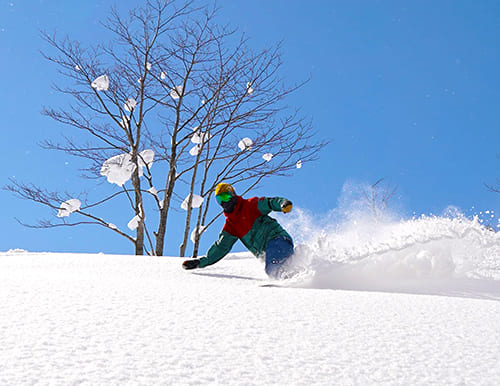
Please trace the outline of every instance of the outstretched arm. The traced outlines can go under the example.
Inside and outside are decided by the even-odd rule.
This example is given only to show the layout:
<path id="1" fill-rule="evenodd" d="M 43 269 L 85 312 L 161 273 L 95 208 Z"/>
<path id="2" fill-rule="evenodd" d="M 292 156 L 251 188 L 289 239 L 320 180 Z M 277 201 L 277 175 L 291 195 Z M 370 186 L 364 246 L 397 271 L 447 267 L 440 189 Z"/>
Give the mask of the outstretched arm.
<path id="1" fill-rule="evenodd" d="M 219 238 L 209 249 L 206 256 L 200 259 L 200 267 L 204 267 L 213 264 L 217 262 L 227 255 L 230 251 L 238 238 L 230 234 L 225 231 L 222 231 L 219 236 Z"/>
<path id="2" fill-rule="evenodd" d="M 272 211 L 277 211 L 287 213 L 291 211 L 293 205 L 291 201 L 285 198 L 279 197 L 263 197 L 259 199 L 258 206 L 260 212 L 264 215 L 268 214 Z"/>
<path id="3" fill-rule="evenodd" d="M 184 261 L 183 268 L 187 269 L 202 268 L 214 264 L 220 260 L 227 255 L 238 238 L 224 231 L 222 231 L 219 236 L 219 238 L 209 249 L 206 256 L 199 259 L 193 259 Z"/>

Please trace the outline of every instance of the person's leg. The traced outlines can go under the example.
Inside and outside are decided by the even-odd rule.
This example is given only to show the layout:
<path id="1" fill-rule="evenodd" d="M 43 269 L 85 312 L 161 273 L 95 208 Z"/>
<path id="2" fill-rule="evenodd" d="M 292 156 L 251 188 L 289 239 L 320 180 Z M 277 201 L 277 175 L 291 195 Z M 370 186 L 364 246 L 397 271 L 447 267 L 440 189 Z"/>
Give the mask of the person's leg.
<path id="1" fill-rule="evenodd" d="M 266 261 L 265 270 L 268 275 L 273 278 L 279 278 L 282 270 L 282 266 L 286 261 L 294 252 L 294 248 L 293 243 L 290 239 L 284 237 L 280 237 L 269 241 L 266 247 Z"/>

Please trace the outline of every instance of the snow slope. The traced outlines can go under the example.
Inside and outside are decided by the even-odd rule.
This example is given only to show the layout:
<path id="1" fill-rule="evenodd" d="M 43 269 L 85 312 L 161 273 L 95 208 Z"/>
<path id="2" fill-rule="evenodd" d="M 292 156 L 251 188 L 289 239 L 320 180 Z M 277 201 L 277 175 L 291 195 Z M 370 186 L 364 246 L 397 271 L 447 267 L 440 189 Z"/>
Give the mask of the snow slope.
<path id="1" fill-rule="evenodd" d="M 180 271 L 180 259 L 123 256 L 51 254 L 1 255 L 1 263 L 0 384 L 77 384 L 333 384 L 496 384 L 500 378 L 500 302 L 470 298 L 391 293 L 270 287 L 260 287 L 265 280 L 259 262 L 252 258 L 226 259 L 217 266 L 194 273 Z"/>
<path id="2" fill-rule="evenodd" d="M 500 379 L 500 259 L 498 234 L 484 229 L 477 222 L 463 219 L 424 218 L 405 222 L 392 222 L 367 231 L 362 224 L 310 233 L 316 237 L 298 249 L 294 267 L 301 272 L 297 279 L 280 282 L 268 282 L 260 261 L 245 253 L 230 255 L 212 267 L 190 272 L 181 270 L 179 258 L 13 252 L 0 253 L 0 384 L 193 384 L 368 385 L 441 385 L 445 384 L 496 385 Z"/>

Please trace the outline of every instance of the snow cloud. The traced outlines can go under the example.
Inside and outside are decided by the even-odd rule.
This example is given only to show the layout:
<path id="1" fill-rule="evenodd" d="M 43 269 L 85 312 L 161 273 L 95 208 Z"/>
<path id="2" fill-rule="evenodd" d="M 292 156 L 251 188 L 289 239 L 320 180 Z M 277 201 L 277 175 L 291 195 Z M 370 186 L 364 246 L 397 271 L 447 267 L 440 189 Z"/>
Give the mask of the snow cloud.
<path id="1" fill-rule="evenodd" d="M 351 191 L 357 187 L 348 183 L 340 197 L 338 207 L 323 216 L 298 209 L 279 220 L 296 240 L 296 251 L 290 266 L 293 270 L 303 273 L 300 286 L 322 288 L 427 293 L 433 288 L 458 288 L 467 281 L 475 278 L 500 280 L 500 265 L 490 257 L 500 255 L 500 233 L 490 231 L 475 218 L 469 219 L 459 213 L 441 216 L 424 216 L 406 220 L 390 210 L 376 217 L 368 206 L 359 201 Z M 497 277 L 484 276 L 484 272 L 498 272 Z"/>

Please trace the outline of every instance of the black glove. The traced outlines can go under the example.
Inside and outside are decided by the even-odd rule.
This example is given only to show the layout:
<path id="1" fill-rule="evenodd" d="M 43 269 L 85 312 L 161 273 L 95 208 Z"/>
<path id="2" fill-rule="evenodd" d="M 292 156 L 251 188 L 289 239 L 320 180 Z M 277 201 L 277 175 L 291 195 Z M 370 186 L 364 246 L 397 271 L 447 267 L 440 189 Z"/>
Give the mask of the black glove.
<path id="1" fill-rule="evenodd" d="M 187 270 L 189 270 L 199 268 L 200 264 L 200 260 L 198 259 L 190 259 L 192 260 L 187 260 L 183 262 L 182 267 Z"/>

